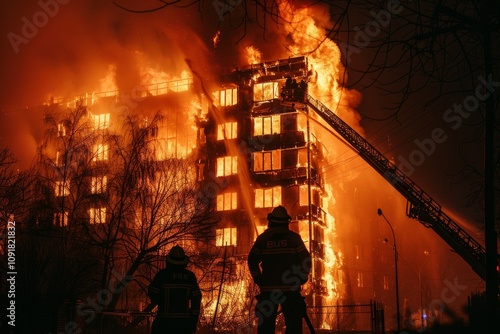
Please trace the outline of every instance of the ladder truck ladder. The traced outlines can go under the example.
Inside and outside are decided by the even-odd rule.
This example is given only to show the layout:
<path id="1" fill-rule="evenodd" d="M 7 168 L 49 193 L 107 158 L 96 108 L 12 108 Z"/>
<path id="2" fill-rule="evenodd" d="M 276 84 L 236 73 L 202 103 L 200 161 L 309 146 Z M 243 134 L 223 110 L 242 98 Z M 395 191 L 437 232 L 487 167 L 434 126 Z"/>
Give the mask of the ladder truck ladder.
<path id="1" fill-rule="evenodd" d="M 408 177 L 388 159 L 346 123 L 322 103 L 309 95 L 305 104 L 312 109 L 352 146 L 355 151 L 397 190 L 408 200 L 407 216 L 419 221 L 427 227 L 431 228 L 461 256 L 484 281 L 486 277 L 485 258 L 485 248 L 442 211 L 441 206 L 413 181 Z"/>

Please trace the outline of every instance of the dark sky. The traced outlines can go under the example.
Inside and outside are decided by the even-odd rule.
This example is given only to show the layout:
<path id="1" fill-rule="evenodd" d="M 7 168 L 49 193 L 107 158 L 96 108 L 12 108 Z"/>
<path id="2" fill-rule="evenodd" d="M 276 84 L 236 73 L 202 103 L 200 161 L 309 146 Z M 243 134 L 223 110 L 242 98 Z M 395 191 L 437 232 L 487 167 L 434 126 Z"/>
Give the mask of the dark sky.
<path id="1" fill-rule="evenodd" d="M 286 49 L 288 36 L 269 18 L 265 23 L 261 18 L 246 26 L 240 23 L 243 9 L 240 5 L 221 19 L 221 8 L 208 1 L 201 7 L 178 8 L 172 7 L 150 13 L 136 14 L 119 8 L 110 1 L 94 0 L 3 1 L 0 5 L 1 73 L 0 109 L 3 117 L 0 146 L 17 145 L 16 153 L 22 160 L 29 160 L 33 149 L 37 144 L 32 133 L 41 133 L 37 116 L 29 113 L 24 107 L 37 105 L 53 96 L 70 96 L 99 90 L 99 82 L 105 75 L 110 64 L 116 65 L 117 88 L 126 89 L 139 84 L 138 57 L 161 70 L 180 73 L 186 67 L 185 58 L 192 60 L 199 72 L 206 76 L 242 65 L 241 50 L 248 45 L 257 45 L 266 60 L 291 56 Z M 481 167 L 482 151 L 471 139 L 480 135 L 480 127 L 452 126 L 457 123 L 442 120 L 446 110 L 463 101 L 464 95 L 435 97 L 435 87 L 431 85 L 413 95 L 398 116 L 382 120 L 393 111 L 388 109 L 399 98 L 385 95 L 384 90 L 391 85 L 378 80 L 370 89 L 362 90 L 362 101 L 358 107 L 362 116 L 361 123 L 369 140 L 400 165 L 403 159 L 426 149 L 418 144 L 428 143 L 436 129 L 442 130 L 437 137 L 442 141 L 428 150 L 420 164 L 413 169 L 410 176 L 441 203 L 459 216 L 470 222 L 475 236 L 481 239 L 481 232 L 471 222 L 481 214 L 476 208 L 464 208 L 465 197 L 470 186 L 462 181 L 455 184 L 460 178 L 464 160 L 477 162 Z M 162 5 L 157 1 L 127 1 L 118 2 L 129 9 L 146 10 Z M 369 48 L 353 56 L 356 67 L 362 71 L 370 57 Z M 361 16 L 352 25 L 362 27 L 374 19 Z M 220 29 L 220 42 L 215 48 L 211 40 Z M 363 162 L 359 159 L 359 168 L 369 168 Z M 356 78 L 356 73 L 346 73 L 351 78 Z M 478 118 L 472 117 L 467 121 L 476 122 Z M 323 10 L 319 16 L 323 17 L 328 11 Z M 44 8 L 41 3 L 51 4 Z"/>

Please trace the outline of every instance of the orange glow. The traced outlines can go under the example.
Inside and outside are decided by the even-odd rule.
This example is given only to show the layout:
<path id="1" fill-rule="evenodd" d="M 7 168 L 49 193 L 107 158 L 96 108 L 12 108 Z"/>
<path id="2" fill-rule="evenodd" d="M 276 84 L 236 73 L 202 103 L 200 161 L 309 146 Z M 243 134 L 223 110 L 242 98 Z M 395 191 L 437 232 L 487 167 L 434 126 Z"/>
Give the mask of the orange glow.
<path id="1" fill-rule="evenodd" d="M 217 31 L 217 32 L 213 38 L 212 37 L 213 46 L 216 47 L 217 47 L 220 41 L 220 31 Z"/>
<path id="2" fill-rule="evenodd" d="M 317 7 L 296 8 L 291 2 L 284 1 L 279 3 L 279 9 L 285 23 L 283 26 L 287 33 L 292 37 L 293 43 L 287 46 L 293 55 L 307 55 L 311 75 L 308 79 L 308 93 L 321 101 L 334 112 L 348 115 L 355 118 L 345 119 L 349 124 L 362 133 L 356 117 L 350 106 L 355 103 L 356 93 L 346 90 L 342 85 L 344 78 L 340 49 L 326 34 L 325 24 L 328 20 Z M 335 206 L 334 189 L 326 182 L 322 208 L 333 215 L 327 213 L 324 218 L 325 227 L 323 227 L 324 239 L 324 258 L 323 263 L 325 270 L 321 279 L 326 286 L 323 297 L 325 304 L 332 305 L 343 295 L 342 288 L 337 282 L 337 275 L 342 265 L 342 253 L 336 243 L 337 236 L 335 216 L 336 210 Z M 318 146 L 322 144 L 321 139 L 328 134 L 315 120 L 311 120 L 310 124 L 311 142 Z M 325 162 L 333 160 L 340 144 L 329 145 L 325 143 L 329 147 L 325 152 Z M 307 115 L 300 113 L 297 121 L 299 130 L 307 133 Z M 301 234 L 305 240 L 309 238 L 309 222 L 305 221 L 298 224 L 302 229 Z M 307 159 L 300 159 L 300 152 L 298 166 L 307 166 Z M 324 323 L 322 328 L 328 328 L 328 324 Z"/>
<path id="3" fill-rule="evenodd" d="M 247 64 L 257 64 L 262 62 L 262 53 L 254 46 L 247 46 L 245 49 L 245 54 L 244 56 L 246 60 Z"/>
<path id="4" fill-rule="evenodd" d="M 231 263 L 232 268 L 225 267 L 224 285 L 220 289 L 220 299 L 219 304 L 217 304 L 219 288 L 215 289 L 206 295 L 208 301 L 204 308 L 204 316 L 208 319 L 213 319 L 217 306 L 217 316 L 215 326 L 216 331 L 236 332 L 235 328 L 235 324 L 246 324 L 253 321 L 253 312 L 249 312 L 251 300 L 248 298 L 247 293 L 252 287 L 248 278 L 248 273 L 246 267 L 246 262 L 235 261 Z M 226 235 L 223 237 L 229 237 L 232 232 L 229 228 L 228 230 L 219 232 L 222 241 L 222 234 Z M 248 317 L 235 319 L 234 314 L 244 315 Z M 214 281 L 214 286 L 219 287 L 219 281 Z M 220 273 L 222 268 L 216 268 Z M 215 269 L 208 268 L 207 272 Z"/>
<path id="5" fill-rule="evenodd" d="M 103 79 L 100 80 L 100 92 L 117 91 L 118 89 L 117 85 L 116 84 L 116 65 L 109 65 L 108 67 L 108 71 L 106 75 Z"/>
<path id="6" fill-rule="evenodd" d="M 313 7 L 300 8 L 296 8 L 288 2 L 280 2 L 280 12 L 286 21 L 291 23 L 284 25 L 285 29 L 293 36 L 294 44 L 289 46 L 293 55 L 307 54 L 310 67 L 313 72 L 313 76 L 311 80 L 312 85 L 309 86 L 309 93 L 322 101 L 331 109 L 335 111 L 341 97 L 342 91 L 340 76 L 342 72 L 340 58 L 340 49 L 334 42 L 327 38 L 324 27 L 318 26 L 315 19 L 319 13 L 315 11 Z"/>

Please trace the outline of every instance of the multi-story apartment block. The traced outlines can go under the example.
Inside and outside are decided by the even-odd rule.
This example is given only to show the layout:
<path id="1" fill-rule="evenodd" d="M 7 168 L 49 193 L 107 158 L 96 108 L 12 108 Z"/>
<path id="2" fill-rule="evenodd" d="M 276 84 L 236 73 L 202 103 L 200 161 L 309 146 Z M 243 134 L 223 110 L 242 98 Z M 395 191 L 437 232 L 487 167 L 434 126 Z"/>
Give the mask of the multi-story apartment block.
<path id="1" fill-rule="evenodd" d="M 216 228 L 216 246 L 228 248 L 230 254 L 237 258 L 245 259 L 255 238 L 267 227 L 267 214 L 278 205 L 284 205 L 293 219 L 289 227 L 302 235 L 313 256 L 311 283 L 307 290 L 314 305 L 322 305 L 321 296 L 326 295 L 325 268 L 325 229 L 328 223 L 328 214 L 323 201 L 325 194 L 321 169 L 322 148 L 311 129 L 304 100 L 307 89 L 303 84 L 309 80 L 307 57 L 298 57 L 261 64 L 238 70 L 222 77 L 219 91 L 214 94 L 214 107 L 200 125 L 206 138 L 198 161 L 203 174 L 200 184 L 202 188 L 213 184 L 216 207 L 222 218 Z M 293 82 L 302 83 L 302 87 L 293 87 Z"/>
<path id="2" fill-rule="evenodd" d="M 196 172 L 193 177 L 201 195 L 196 200 L 208 206 L 214 220 L 201 243 L 186 240 L 185 244 L 192 251 L 198 247 L 198 253 L 213 252 L 217 258 L 214 272 L 203 274 L 202 284 L 213 287 L 205 292 L 205 316 L 212 319 L 226 305 L 241 304 L 233 309 L 233 314 L 247 313 L 256 291 L 247 269 L 246 259 L 255 238 L 267 228 L 267 214 L 279 204 L 285 206 L 292 217 L 290 228 L 302 236 L 313 257 L 310 279 L 303 292 L 310 307 L 331 307 L 340 301 L 365 300 L 387 295 L 392 278 L 385 273 L 382 284 L 372 275 L 380 254 L 367 243 L 352 241 L 361 234 L 378 235 L 377 229 L 364 224 L 361 214 L 337 229 L 346 232 L 337 238 L 331 211 L 331 187 L 325 180 L 324 166 L 328 149 L 321 141 L 313 111 L 307 104 L 307 82 L 312 78 L 307 57 L 294 57 L 250 66 L 219 76 L 216 88 L 212 92 L 195 93 L 193 78 L 189 78 L 137 88 L 130 91 L 96 93 L 71 99 L 54 99 L 50 105 L 53 115 L 64 108 L 73 110 L 73 120 L 54 118 L 52 142 L 43 149 L 51 159 L 53 193 L 57 207 L 41 215 L 37 212 L 37 220 L 65 228 L 77 218 L 92 226 L 109 225 L 117 213 L 108 205 L 110 198 L 120 196 L 112 170 L 118 163 L 117 135 L 127 137 L 131 132 L 123 127 L 128 115 L 135 115 L 134 124 L 147 131 L 150 165 L 159 166 L 175 159 L 190 161 Z M 147 218 L 156 226 L 163 224 L 166 218 L 144 213 L 143 202 L 131 203 L 126 223 L 131 227 L 134 220 Z M 150 302 L 141 290 L 128 291 L 117 308 L 141 310 Z M 359 202 L 354 189 L 346 191 L 345 199 L 355 203 Z M 318 317 L 317 328 L 334 326 Z M 135 183 L 137 187 L 148 187 L 148 177 Z M 71 202 L 78 192 L 86 201 L 75 203 Z M 157 252 L 160 260 L 168 249 L 162 249 Z M 158 111 L 163 117 L 157 120 Z M 376 286 L 380 293 L 373 292 Z"/>

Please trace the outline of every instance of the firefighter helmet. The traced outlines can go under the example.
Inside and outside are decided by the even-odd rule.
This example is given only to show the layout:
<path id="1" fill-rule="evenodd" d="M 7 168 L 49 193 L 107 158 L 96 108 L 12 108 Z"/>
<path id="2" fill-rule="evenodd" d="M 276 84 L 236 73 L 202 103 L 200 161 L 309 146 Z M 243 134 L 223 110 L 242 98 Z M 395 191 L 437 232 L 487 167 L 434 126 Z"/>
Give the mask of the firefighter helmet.
<path id="1" fill-rule="evenodd" d="M 189 258 L 185 253 L 182 247 L 181 247 L 177 245 L 173 247 L 172 247 L 169 253 L 166 258 L 166 261 L 171 264 L 178 265 L 185 265 L 189 262 Z"/>
<path id="2" fill-rule="evenodd" d="M 280 206 L 274 208 L 271 213 L 268 214 L 267 218 L 270 223 L 284 224 L 288 224 L 291 220 L 292 218 L 288 214 L 286 208 L 280 205 Z"/>

